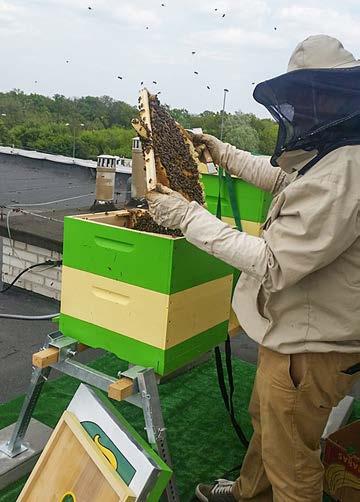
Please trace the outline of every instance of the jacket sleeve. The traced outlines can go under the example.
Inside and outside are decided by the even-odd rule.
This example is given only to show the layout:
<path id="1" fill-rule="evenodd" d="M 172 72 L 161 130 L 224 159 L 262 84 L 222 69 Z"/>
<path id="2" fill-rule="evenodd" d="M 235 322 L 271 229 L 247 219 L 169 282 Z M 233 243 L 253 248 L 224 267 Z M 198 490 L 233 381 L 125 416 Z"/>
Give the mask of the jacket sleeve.
<path id="1" fill-rule="evenodd" d="M 236 149 L 234 146 L 224 143 L 221 150 L 220 163 L 222 166 L 226 167 L 229 172 L 247 182 L 275 195 L 284 189 L 289 183 L 289 179 L 285 173 L 281 168 L 272 166 L 267 157 L 255 156 L 245 151 Z"/>
<path id="2" fill-rule="evenodd" d="M 195 202 L 191 202 L 189 206 L 180 228 L 186 239 L 197 247 L 229 264 L 234 267 L 255 276 L 258 280 L 262 280 L 265 274 L 266 268 L 266 246 L 265 241 L 261 238 L 252 236 L 234 229 L 211 214 L 201 206 Z"/>
<path id="3" fill-rule="evenodd" d="M 347 249 L 359 235 L 358 201 L 347 197 L 346 190 L 341 184 L 322 180 L 308 183 L 301 179 L 301 184 L 292 183 L 288 194 L 279 194 L 283 199 L 278 215 L 264 234 L 264 238 L 253 237 L 232 228 L 219 220 L 193 201 L 190 205 L 181 228 L 187 240 L 207 252 L 254 277 L 262 283 L 266 289 L 273 292 L 282 290 L 296 283 L 309 274 L 329 264 Z"/>

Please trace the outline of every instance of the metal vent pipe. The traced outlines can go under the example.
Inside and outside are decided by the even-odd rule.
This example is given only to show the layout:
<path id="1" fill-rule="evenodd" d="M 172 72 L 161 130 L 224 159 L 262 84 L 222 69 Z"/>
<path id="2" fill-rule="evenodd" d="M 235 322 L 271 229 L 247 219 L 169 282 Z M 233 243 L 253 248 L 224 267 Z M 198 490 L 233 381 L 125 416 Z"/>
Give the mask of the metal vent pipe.
<path id="1" fill-rule="evenodd" d="M 145 164 L 143 156 L 141 143 L 139 137 L 134 137 L 132 141 L 132 168 L 131 191 L 131 199 L 141 199 L 145 197 L 147 189 L 146 184 Z"/>

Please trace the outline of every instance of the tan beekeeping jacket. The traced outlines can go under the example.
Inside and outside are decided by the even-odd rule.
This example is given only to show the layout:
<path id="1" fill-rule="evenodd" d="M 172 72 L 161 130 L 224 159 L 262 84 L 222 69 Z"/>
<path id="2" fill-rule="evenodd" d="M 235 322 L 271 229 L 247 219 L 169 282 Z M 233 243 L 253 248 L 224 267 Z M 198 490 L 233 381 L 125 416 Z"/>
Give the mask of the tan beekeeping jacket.
<path id="1" fill-rule="evenodd" d="M 360 352 L 360 146 L 347 146 L 334 151 L 322 159 L 305 175 L 294 180 L 281 190 L 276 196 L 264 227 L 263 237 L 267 246 L 267 269 L 262 279 L 243 273 L 234 293 L 233 306 L 243 327 L 250 336 L 260 344 L 282 353 L 339 351 L 344 352 Z"/>
<path id="2" fill-rule="evenodd" d="M 233 229 L 217 219 L 193 201 L 190 205 L 182 226 L 185 237 L 198 247 L 236 267 L 243 272 L 236 287 L 233 299 L 233 307 L 241 324 L 249 336 L 265 347 L 283 353 L 340 351 L 345 352 L 360 352 L 360 146 L 348 146 L 337 149 L 323 158 L 304 176 L 298 175 L 292 182 L 282 169 L 272 167 L 267 159 L 254 157 L 229 145 L 225 145 L 222 162 L 226 164 L 239 162 L 243 167 L 243 179 L 273 193 L 275 197 L 261 239 Z M 298 170 L 309 160 L 309 154 L 302 156 L 301 152 L 291 152 L 282 156 L 282 167 Z"/>

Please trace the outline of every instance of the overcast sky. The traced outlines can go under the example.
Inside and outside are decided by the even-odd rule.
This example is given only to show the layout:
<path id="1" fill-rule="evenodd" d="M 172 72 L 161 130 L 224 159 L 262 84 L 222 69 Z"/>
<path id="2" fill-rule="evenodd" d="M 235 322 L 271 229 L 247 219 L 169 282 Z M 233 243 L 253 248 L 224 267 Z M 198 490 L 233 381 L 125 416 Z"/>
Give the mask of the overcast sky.
<path id="1" fill-rule="evenodd" d="M 173 107 L 186 108 L 193 112 L 221 109 L 223 87 L 230 89 L 227 107 L 229 111 L 239 110 L 263 116 L 268 115 L 252 98 L 253 84 L 284 72 L 291 52 L 297 43 L 311 34 L 325 33 L 341 39 L 347 48 L 360 58 L 360 7 L 359 0 L 304 0 L 300 1 L 266 0 L 0 0 L 0 35 L 1 91 L 7 91 L 16 88 L 51 96 L 58 92 L 67 96 L 108 95 L 135 105 L 141 80 L 153 91 L 161 91 L 160 99 Z"/>

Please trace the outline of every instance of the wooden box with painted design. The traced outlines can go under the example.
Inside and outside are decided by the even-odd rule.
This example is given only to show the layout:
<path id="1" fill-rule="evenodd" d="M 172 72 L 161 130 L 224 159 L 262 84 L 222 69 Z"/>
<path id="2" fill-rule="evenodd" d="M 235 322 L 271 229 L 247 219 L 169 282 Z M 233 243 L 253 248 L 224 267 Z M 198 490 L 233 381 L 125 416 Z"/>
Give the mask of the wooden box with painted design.
<path id="1" fill-rule="evenodd" d="M 356 502 L 360 500 L 360 421 L 356 421 L 337 431 L 329 436 L 326 441 L 323 461 L 325 469 L 324 482 L 324 491 L 336 500 L 340 502 Z"/>
<path id="2" fill-rule="evenodd" d="M 154 368 L 157 373 L 163 375 L 175 370 L 222 342 L 227 336 L 232 282 L 232 269 L 224 263 L 194 247 L 183 238 L 138 231 L 129 227 L 131 219 L 128 211 L 113 211 L 115 212 L 76 216 L 65 218 L 60 329 L 62 333 L 92 347 L 103 348 L 132 363 Z"/>

